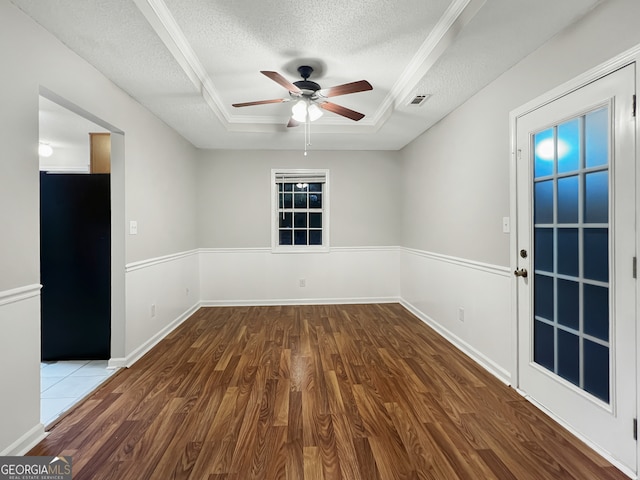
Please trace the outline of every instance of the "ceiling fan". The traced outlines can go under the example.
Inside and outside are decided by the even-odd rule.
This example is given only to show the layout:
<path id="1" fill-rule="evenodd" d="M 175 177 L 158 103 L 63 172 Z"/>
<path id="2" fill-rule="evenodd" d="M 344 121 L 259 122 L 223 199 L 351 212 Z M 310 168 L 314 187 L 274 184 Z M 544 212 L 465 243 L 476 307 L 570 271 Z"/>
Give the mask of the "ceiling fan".
<path id="1" fill-rule="evenodd" d="M 266 76 L 288 90 L 290 98 L 284 98 L 238 103 L 231 105 L 235 107 L 240 107 L 296 101 L 292 109 L 292 115 L 287 126 L 292 127 L 319 118 L 322 114 L 322 109 L 335 113 L 355 121 L 361 120 L 366 115 L 326 100 L 327 98 L 370 90 L 373 88 L 369 82 L 364 80 L 343 84 L 324 89 L 317 83 L 308 79 L 314 71 L 312 67 L 304 65 L 297 69 L 303 79 L 292 83 L 275 71 L 260 71 Z"/>

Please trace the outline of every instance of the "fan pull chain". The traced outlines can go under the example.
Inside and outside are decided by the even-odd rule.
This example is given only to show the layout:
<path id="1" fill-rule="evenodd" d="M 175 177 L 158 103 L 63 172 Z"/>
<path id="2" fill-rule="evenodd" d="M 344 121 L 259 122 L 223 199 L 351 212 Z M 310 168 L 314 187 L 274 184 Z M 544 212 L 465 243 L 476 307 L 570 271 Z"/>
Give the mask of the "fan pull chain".
<path id="1" fill-rule="evenodd" d="M 304 124 L 305 130 L 305 145 L 304 156 L 307 156 L 307 147 L 311 145 L 311 141 L 310 124 L 311 124 L 308 109 L 307 107 L 305 126 Z"/>

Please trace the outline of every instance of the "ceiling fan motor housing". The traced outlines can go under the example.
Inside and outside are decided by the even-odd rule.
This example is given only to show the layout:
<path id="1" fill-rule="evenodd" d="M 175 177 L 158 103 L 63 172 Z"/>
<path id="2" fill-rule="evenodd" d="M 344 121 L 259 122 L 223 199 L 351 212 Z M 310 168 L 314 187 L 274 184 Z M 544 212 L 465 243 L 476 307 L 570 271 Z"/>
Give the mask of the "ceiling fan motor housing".
<path id="1" fill-rule="evenodd" d="M 297 69 L 304 80 L 297 81 L 292 83 L 299 88 L 304 91 L 308 91 L 309 95 L 321 89 L 320 85 L 318 83 L 308 80 L 313 72 L 313 68 L 309 66 L 303 65 Z"/>

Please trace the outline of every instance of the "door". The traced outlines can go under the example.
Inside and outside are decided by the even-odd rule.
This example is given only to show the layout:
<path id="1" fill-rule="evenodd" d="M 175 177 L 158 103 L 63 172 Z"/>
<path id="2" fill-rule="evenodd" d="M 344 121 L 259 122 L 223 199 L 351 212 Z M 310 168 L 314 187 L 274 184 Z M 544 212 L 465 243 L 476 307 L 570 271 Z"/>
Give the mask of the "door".
<path id="1" fill-rule="evenodd" d="M 110 249 L 110 177 L 106 174 L 51 174 L 41 173 L 41 282 L 43 286 L 41 294 L 41 360 L 110 359 L 110 281 L 111 262 Z"/>
<path id="2" fill-rule="evenodd" d="M 633 110 L 635 87 L 635 66 L 628 66 L 518 118 L 516 151 L 518 264 L 516 269 L 518 298 L 518 380 L 520 389 L 575 430 L 610 454 L 631 471 L 636 471 L 636 443 L 634 439 L 634 419 L 636 415 L 635 246 L 635 121 Z"/>

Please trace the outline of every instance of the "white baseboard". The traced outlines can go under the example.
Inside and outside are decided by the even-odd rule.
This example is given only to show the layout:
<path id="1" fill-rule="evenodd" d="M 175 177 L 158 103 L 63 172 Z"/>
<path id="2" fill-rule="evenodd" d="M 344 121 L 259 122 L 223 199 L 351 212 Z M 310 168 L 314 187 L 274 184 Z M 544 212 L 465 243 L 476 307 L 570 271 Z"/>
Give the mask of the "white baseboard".
<path id="1" fill-rule="evenodd" d="M 114 370 L 120 368 L 127 368 L 127 361 L 126 357 L 116 357 L 108 360 L 108 362 L 107 369 L 112 370 Z"/>
<path id="2" fill-rule="evenodd" d="M 199 302 L 201 307 L 210 307 L 223 306 L 227 307 L 240 306 L 267 306 L 290 305 L 328 305 L 351 304 L 399 303 L 401 301 L 400 297 L 381 297 L 377 298 L 365 297 L 359 297 L 355 298 L 320 298 L 298 299 L 277 299 L 237 300 L 207 300 Z"/>
<path id="3" fill-rule="evenodd" d="M 511 385 L 511 373 L 500 366 L 463 340 L 442 326 L 436 321 L 426 314 L 404 300 L 401 300 L 401 304 L 426 324 L 432 328 L 440 335 L 458 349 L 477 363 L 503 383 L 509 386 Z"/>
<path id="4" fill-rule="evenodd" d="M 32 448 L 47 436 L 42 423 L 39 423 L 10 445 L 4 450 L 0 452 L 0 456 L 23 456 Z"/>
<path id="5" fill-rule="evenodd" d="M 114 358 L 109 361 L 109 368 L 126 368 L 130 367 L 138 360 L 147 353 L 163 339 L 187 319 L 200 308 L 200 302 L 191 307 L 163 329 L 158 332 L 146 342 L 137 348 L 124 358 Z"/>

